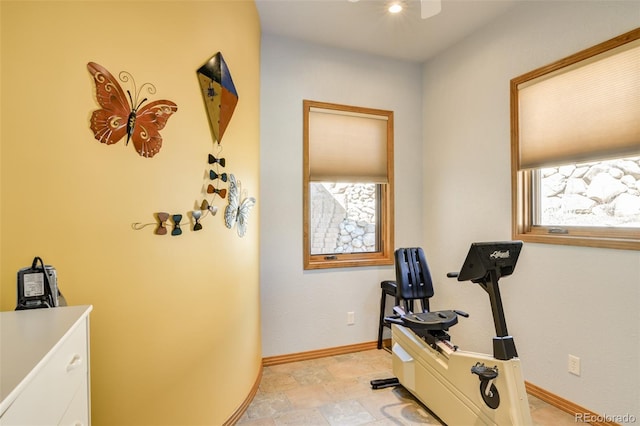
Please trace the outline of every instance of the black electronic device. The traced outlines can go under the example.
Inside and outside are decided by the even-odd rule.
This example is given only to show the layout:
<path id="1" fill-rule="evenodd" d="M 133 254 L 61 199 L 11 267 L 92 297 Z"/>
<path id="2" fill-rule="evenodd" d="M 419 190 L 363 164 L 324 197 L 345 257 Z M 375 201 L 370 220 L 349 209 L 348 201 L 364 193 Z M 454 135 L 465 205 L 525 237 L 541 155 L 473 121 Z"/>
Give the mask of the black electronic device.
<path id="1" fill-rule="evenodd" d="M 66 303 L 58 288 L 57 281 L 57 273 L 54 267 L 50 265 L 45 265 L 40 257 L 35 257 L 31 266 L 20 269 L 17 274 L 17 303 L 16 310 L 34 309 L 55 307 L 60 305 L 64 306 Z"/>

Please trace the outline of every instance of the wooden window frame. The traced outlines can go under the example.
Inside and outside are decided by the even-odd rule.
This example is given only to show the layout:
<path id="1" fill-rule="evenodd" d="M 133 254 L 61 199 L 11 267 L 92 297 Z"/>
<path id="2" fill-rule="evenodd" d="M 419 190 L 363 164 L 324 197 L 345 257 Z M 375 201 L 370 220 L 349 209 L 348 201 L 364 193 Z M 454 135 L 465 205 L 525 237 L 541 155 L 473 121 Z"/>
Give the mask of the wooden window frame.
<path id="1" fill-rule="evenodd" d="M 633 250 L 640 250 L 640 228 L 606 227 L 566 226 L 559 227 L 536 225 L 534 216 L 535 212 L 534 170 L 520 168 L 519 133 L 519 122 L 518 85 L 544 75 L 571 66 L 640 38 L 640 28 L 631 31 L 548 65 L 525 74 L 511 80 L 511 138 L 512 202 L 512 233 L 513 239 L 537 243 L 555 244 Z"/>
<path id="2" fill-rule="evenodd" d="M 303 100 L 303 242 L 303 266 L 305 270 L 386 265 L 394 264 L 393 254 L 394 246 L 394 168 L 393 145 L 394 126 L 393 111 L 344 105 L 308 100 Z M 375 252 L 343 253 L 312 255 L 310 244 L 310 189 L 309 128 L 309 112 L 312 108 L 319 108 L 359 114 L 377 115 L 386 117 L 387 123 L 387 183 L 378 185 L 379 232 L 378 237 L 379 250 Z"/>

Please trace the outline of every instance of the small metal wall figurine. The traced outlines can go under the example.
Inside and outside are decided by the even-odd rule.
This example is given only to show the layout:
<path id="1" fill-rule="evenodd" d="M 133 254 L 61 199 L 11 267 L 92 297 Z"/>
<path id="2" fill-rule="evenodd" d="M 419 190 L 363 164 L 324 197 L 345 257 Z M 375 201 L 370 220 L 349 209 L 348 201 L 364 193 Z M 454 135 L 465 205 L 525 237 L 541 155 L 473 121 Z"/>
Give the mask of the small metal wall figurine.
<path id="1" fill-rule="evenodd" d="M 240 181 L 237 181 L 234 175 L 230 173 L 229 178 L 229 203 L 225 209 L 225 224 L 230 230 L 237 222 L 237 232 L 239 237 L 243 237 L 246 233 L 248 222 L 248 217 L 250 209 L 255 205 L 256 201 L 255 197 L 248 197 L 241 199 L 242 194 Z"/>
<path id="2" fill-rule="evenodd" d="M 94 134 L 95 139 L 108 145 L 117 143 L 126 136 L 126 146 L 130 139 L 139 155 L 149 158 L 158 153 L 162 145 L 162 137 L 159 132 L 165 126 L 167 121 L 177 110 L 177 104 L 167 100 L 159 100 L 143 105 L 148 99 L 139 100 L 140 96 L 145 88 L 149 94 L 156 94 L 156 89 L 153 84 L 145 83 L 137 90 L 132 75 L 125 71 L 120 72 L 119 77 L 123 83 L 131 82 L 133 93 L 127 89 L 127 96 L 115 77 L 101 65 L 90 61 L 87 66 L 95 82 L 97 100 L 102 108 L 94 111 L 91 116 L 90 127 Z"/>

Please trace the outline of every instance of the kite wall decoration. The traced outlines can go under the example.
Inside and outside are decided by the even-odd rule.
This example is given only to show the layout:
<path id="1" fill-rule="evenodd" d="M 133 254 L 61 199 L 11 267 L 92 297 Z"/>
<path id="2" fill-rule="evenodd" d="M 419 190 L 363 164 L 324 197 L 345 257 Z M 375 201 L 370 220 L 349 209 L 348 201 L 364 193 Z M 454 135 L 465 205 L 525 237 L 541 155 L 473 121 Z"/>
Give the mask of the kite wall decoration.
<path id="1" fill-rule="evenodd" d="M 247 197 L 242 193 L 239 182 L 234 175 L 225 171 L 227 160 L 222 155 L 222 139 L 232 117 L 238 101 L 238 94 L 232 79 L 229 69 L 220 52 L 218 52 L 196 71 L 207 114 L 216 147 L 214 154 L 208 154 L 208 170 L 205 174 L 209 180 L 202 185 L 201 192 L 212 197 L 210 201 L 205 198 L 202 202 L 197 204 L 196 209 L 189 212 L 193 231 L 203 230 L 202 219 L 208 215 L 215 216 L 218 210 L 217 206 L 213 205 L 216 198 L 226 199 L 229 193 L 229 204 L 225 207 L 224 218 L 226 227 L 230 229 L 237 225 L 237 232 L 240 237 L 246 234 L 249 211 L 256 202 L 255 197 Z M 173 222 L 172 236 L 182 235 L 181 223 L 182 215 L 178 214 L 171 215 L 166 212 L 156 212 L 155 217 L 157 222 L 144 224 L 140 223 L 132 224 L 133 229 L 138 230 L 150 225 L 156 225 L 155 235 L 167 235 L 167 230 L 169 219 Z"/>
<path id="2" fill-rule="evenodd" d="M 197 70 L 197 73 L 209 120 L 216 141 L 221 144 L 224 133 L 231 119 L 238 101 L 238 95 L 229 70 L 227 65 L 221 53 L 217 52 L 210 60 Z"/>

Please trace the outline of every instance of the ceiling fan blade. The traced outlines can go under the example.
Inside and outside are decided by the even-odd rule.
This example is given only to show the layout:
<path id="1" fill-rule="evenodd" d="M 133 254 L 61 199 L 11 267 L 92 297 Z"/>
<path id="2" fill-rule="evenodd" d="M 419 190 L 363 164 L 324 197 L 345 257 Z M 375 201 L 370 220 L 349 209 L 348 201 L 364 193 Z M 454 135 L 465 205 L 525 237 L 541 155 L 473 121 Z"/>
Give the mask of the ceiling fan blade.
<path id="1" fill-rule="evenodd" d="M 421 0 L 421 18 L 426 19 L 436 15 L 441 12 L 441 0 Z"/>

